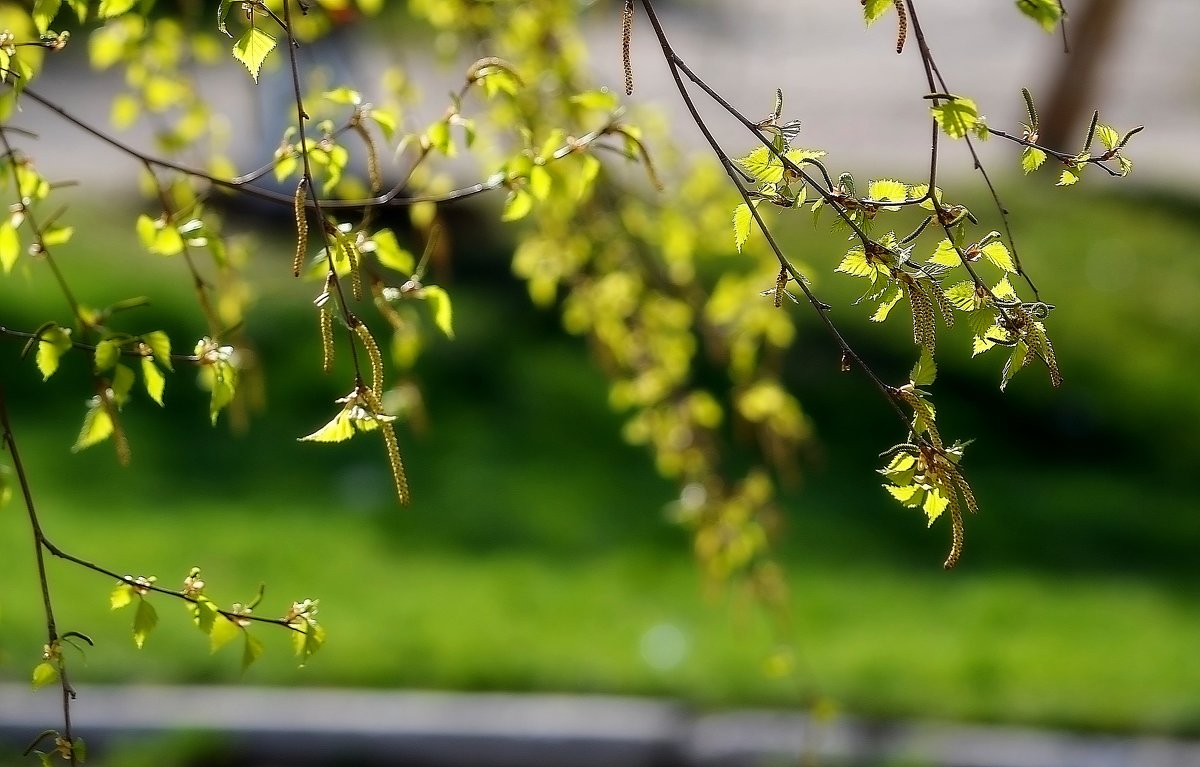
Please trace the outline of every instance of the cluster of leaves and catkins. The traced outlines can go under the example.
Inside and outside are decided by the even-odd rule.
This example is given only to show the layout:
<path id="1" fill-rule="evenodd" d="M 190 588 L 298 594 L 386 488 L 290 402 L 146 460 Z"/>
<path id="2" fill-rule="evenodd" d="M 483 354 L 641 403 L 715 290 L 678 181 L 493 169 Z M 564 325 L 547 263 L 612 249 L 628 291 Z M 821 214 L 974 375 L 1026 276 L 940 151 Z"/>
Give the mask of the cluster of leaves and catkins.
<path id="1" fill-rule="evenodd" d="M 400 504 L 411 500 L 396 430 L 421 409 L 415 366 L 432 335 L 453 336 L 452 296 L 425 273 L 453 252 L 440 207 L 472 195 L 493 195 L 502 220 L 518 227 L 512 267 L 536 306 L 559 308 L 566 331 L 583 336 L 611 381 L 610 404 L 627 415 L 625 437 L 649 449 L 660 472 L 679 483 L 672 514 L 690 530 L 701 569 L 716 583 L 737 576 L 774 599 L 781 593 L 767 543 L 776 518 L 775 484 L 794 470 L 796 452 L 811 436 L 810 421 L 782 378 L 782 363 L 796 335 L 797 312 L 783 311 L 798 290 L 827 318 L 802 277 L 806 266 L 787 259 L 770 238 L 765 216 L 807 208 L 847 233 L 851 244 L 828 267 L 862 281 L 871 321 L 884 322 L 907 303 L 919 358 L 907 383 L 879 386 L 906 420 L 907 436 L 886 454 L 886 490 L 905 506 L 922 509 L 930 523 L 948 510 L 954 530 L 949 568 L 962 552 L 962 509 L 977 506 L 960 466 L 964 444 L 943 442 L 931 396 L 938 324 L 964 319 L 972 330 L 972 355 L 1005 347 L 1002 388 L 1020 368 L 1040 360 L 1057 386 L 1060 377 L 1045 322 L 1053 307 L 1039 298 L 1004 235 L 979 227 L 976 216 L 933 183 L 830 176 L 823 151 L 799 147 L 799 123 L 783 121 L 782 93 L 771 116 L 751 127 L 761 145 L 734 161 L 718 165 L 682 155 L 652 112 L 630 117 L 618 96 L 590 81 L 576 3 L 569 0 L 410 0 L 403 12 L 432 28 L 439 52 L 451 60 L 464 49 L 488 54 L 463 67 L 461 84 L 432 123 L 415 124 L 418 89 L 403 69 L 387 70 L 377 83 L 329 83 L 306 70 L 296 52 L 329 31 L 344 14 L 401 13 L 378 0 L 221 0 L 216 8 L 129 0 L 39 0 L 31 7 L 0 4 L 0 65 L 6 80 L 0 99 L 0 185 L 13 204 L 0 227 L 0 264 L 6 279 L 24 271 L 52 281 L 67 310 L 36 328 L 3 330 L 23 340 L 43 379 L 54 375 L 64 354 L 90 359 L 89 398 L 75 450 L 111 440 L 123 464 L 133 454 L 120 415 L 139 389 L 161 406 L 172 371 L 190 365 L 210 394 L 209 414 L 244 421 L 258 375 L 245 309 L 255 292 L 245 269 L 256 249 L 226 231 L 212 198 L 236 194 L 277 206 L 295 220 L 290 275 L 312 281 L 313 345 L 327 374 L 340 353 L 354 364 L 326 423 L 300 440 L 338 443 L 368 432 L 380 436 Z M 185 341 L 152 327 L 129 330 L 124 317 L 144 301 L 120 296 L 88 301 L 57 264 L 53 254 L 72 245 L 73 232 L 53 180 L 44 178 L 8 121 L 34 103 L 126 155 L 142 172 L 145 208 L 130 225 L 145 252 L 175 261 L 195 291 L 197 331 Z M 221 110 L 199 87 L 199 73 L 233 56 L 255 81 L 272 66 L 292 75 L 291 124 L 260 168 L 239 173 L 228 156 L 234 138 L 222 129 Z M 1081 153 L 1062 153 L 1038 144 L 1037 114 L 1026 91 L 1029 122 L 1018 137 L 989 128 L 970 98 L 933 92 L 930 118 L 950 140 L 1000 136 L 1020 144 L 1026 173 L 1052 157 L 1065 166 L 1059 184 L 1073 184 L 1090 164 L 1121 175 L 1131 168 L 1122 151 L 1130 138 L 1094 120 Z M 44 60 L 70 43 L 67 26 L 84 36 L 92 67 L 123 73 L 108 119 L 116 129 L 152 125 L 154 147 L 131 147 L 93 118 L 52 103 L 36 90 Z M 146 597 L 160 593 L 184 599 L 216 648 L 243 632 L 246 663 L 262 647 L 246 631 L 250 606 L 215 607 L 192 572 L 181 590 L 159 589 L 151 576 L 122 578 L 111 600 L 114 608 L 137 604 L 133 637 L 140 647 L 158 620 Z M 301 600 L 271 621 L 292 629 L 305 659 L 324 641 L 313 601 Z M 899 19 L 898 51 L 908 35 L 904 2 L 863 1 L 868 24 L 894 9 Z M 1022 0 L 1021 10 L 1053 28 L 1057 3 Z M 381 210 L 406 210 L 412 230 L 402 234 L 379 223 Z M 481 181 L 459 187 L 464 156 L 472 159 Z M 634 4 L 627 3 L 624 25 L 626 57 Z"/>

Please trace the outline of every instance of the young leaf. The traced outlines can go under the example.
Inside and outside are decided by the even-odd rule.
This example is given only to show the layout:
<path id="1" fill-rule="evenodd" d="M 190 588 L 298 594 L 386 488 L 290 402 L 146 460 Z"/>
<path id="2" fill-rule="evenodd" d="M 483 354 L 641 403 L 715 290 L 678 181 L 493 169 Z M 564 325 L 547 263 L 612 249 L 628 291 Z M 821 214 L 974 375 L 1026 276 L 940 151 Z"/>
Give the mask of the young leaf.
<path id="1" fill-rule="evenodd" d="M 530 193 L 521 189 L 514 189 L 507 197 L 502 215 L 501 220 L 507 222 L 515 221 L 525 217 L 533 208 L 534 199 Z"/>
<path id="2" fill-rule="evenodd" d="M 1012 273 L 1016 273 L 1016 268 L 1008 249 L 1001 241 L 994 241 L 989 243 L 982 248 L 983 255 L 996 266 L 1006 272 Z"/>
<path id="3" fill-rule="evenodd" d="M 165 378 L 154 362 L 153 357 L 142 357 L 141 366 L 144 385 L 147 393 L 158 405 L 163 406 L 163 394 L 165 386 Z"/>
<path id="4" fill-rule="evenodd" d="M 299 441 L 328 442 L 339 442 L 347 440 L 354 436 L 354 427 L 348 409 L 343 409 L 329 422 L 316 431 L 306 436 L 299 438 Z"/>
<path id="5" fill-rule="evenodd" d="M 168 370 L 172 370 L 170 355 L 171 353 L 171 342 L 169 336 L 163 331 L 152 331 L 141 336 L 141 341 L 149 347 L 153 354 L 154 358 Z"/>
<path id="6" fill-rule="evenodd" d="M 6 275 L 10 272 L 20 255 L 21 247 L 19 236 L 16 229 L 8 219 L 0 223 L 0 265 Z"/>
<path id="7" fill-rule="evenodd" d="M 46 34 L 49 29 L 51 23 L 57 14 L 60 8 L 62 0 L 37 0 L 34 5 L 32 15 L 36 28 L 40 34 Z"/>
<path id="8" fill-rule="evenodd" d="M 1021 12 L 1040 24 L 1048 32 L 1052 32 L 1062 16 L 1062 11 L 1058 0 L 1016 0 L 1016 5 Z"/>
<path id="9" fill-rule="evenodd" d="M 949 504 L 949 500 L 940 487 L 935 486 L 926 492 L 923 508 L 930 526 L 939 517 Z"/>
<path id="10" fill-rule="evenodd" d="M 71 348 L 70 330 L 55 325 L 42 332 L 40 338 L 36 355 L 36 364 L 43 376 L 43 380 L 47 380 L 57 370 L 61 356 Z"/>
<path id="11" fill-rule="evenodd" d="M 427 284 L 422 291 L 424 297 L 428 302 L 433 313 L 435 323 L 438 327 L 451 340 L 454 336 L 452 320 L 452 307 L 450 299 L 445 290 L 437 286 Z"/>
<path id="12" fill-rule="evenodd" d="M 137 0 L 101 0 L 99 8 L 99 14 L 100 18 L 112 18 L 123 14 L 129 11 L 134 5 Z"/>
<path id="13" fill-rule="evenodd" d="M 81 430 L 72 448 L 72 452 L 78 452 L 103 441 L 113 434 L 115 428 L 111 417 L 105 406 L 100 402 L 99 397 L 95 397 L 89 405 Z"/>
<path id="14" fill-rule="evenodd" d="M 263 649 L 262 643 L 248 632 L 244 632 L 244 643 L 242 659 L 242 671 L 244 672 L 262 655 Z"/>
<path id="15" fill-rule="evenodd" d="M 133 638 L 136 646 L 140 649 L 144 646 L 144 642 L 156 626 L 158 621 L 156 609 L 150 602 L 143 598 L 139 602 L 133 625 Z"/>
<path id="16" fill-rule="evenodd" d="M 209 633 L 210 641 L 210 651 L 214 653 L 233 640 L 243 631 L 235 622 L 214 611 L 214 619 Z"/>
<path id="17" fill-rule="evenodd" d="M 1047 157 L 1046 153 L 1042 150 L 1034 147 L 1027 147 L 1023 150 L 1021 163 L 1023 172 L 1028 174 L 1039 168 L 1045 161 Z"/>
<path id="18" fill-rule="evenodd" d="M 1079 175 L 1077 169 L 1064 169 L 1061 173 L 1060 178 L 1056 185 L 1059 186 L 1070 186 L 1076 184 L 1079 179 Z"/>
<path id="19" fill-rule="evenodd" d="M 263 62 L 267 56 L 276 46 L 276 39 L 269 34 L 251 26 L 233 46 L 233 54 L 248 70 L 255 82 L 257 82 Z"/>
<path id="20" fill-rule="evenodd" d="M 736 248 L 740 252 L 751 231 L 753 217 L 749 206 L 744 203 L 737 206 L 734 211 L 733 220 Z"/>
<path id="21" fill-rule="evenodd" d="M 912 370 L 910 374 L 910 379 L 913 385 L 917 387 L 929 385 L 933 383 L 936 377 L 937 369 L 936 363 L 930 351 L 927 347 L 922 347 L 919 358 Z"/>
<path id="22" fill-rule="evenodd" d="M 965 137 L 980 119 L 977 106 L 973 100 L 966 98 L 959 97 L 931 107 L 931 113 L 936 123 L 949 137 L 957 139 Z"/>
<path id="23" fill-rule="evenodd" d="M 1116 149 L 1120 141 L 1120 136 L 1114 128 L 1104 124 L 1098 124 L 1096 128 L 1096 138 L 1098 138 L 1107 151 L 1112 151 Z"/>
<path id="24" fill-rule="evenodd" d="M 864 0 L 863 5 L 863 10 L 864 18 L 868 26 L 879 18 L 890 8 L 894 5 L 893 0 Z"/>
<path id="25" fill-rule="evenodd" d="M 43 661 L 34 668 L 32 676 L 32 685 L 35 690 L 39 689 L 56 681 L 59 674 L 57 667 L 49 661 Z"/>

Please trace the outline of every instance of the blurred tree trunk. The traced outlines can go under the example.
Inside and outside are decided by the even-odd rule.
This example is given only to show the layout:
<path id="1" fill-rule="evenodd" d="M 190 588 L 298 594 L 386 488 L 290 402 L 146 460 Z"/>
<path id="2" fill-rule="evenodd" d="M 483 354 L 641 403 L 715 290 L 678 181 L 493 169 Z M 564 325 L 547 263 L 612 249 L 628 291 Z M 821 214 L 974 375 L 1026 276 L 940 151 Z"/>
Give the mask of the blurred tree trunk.
<path id="1" fill-rule="evenodd" d="M 1127 0 L 1087 0 L 1078 4 L 1069 4 L 1068 32 L 1070 44 L 1070 54 L 1063 56 L 1051 82 L 1047 98 L 1039 98 L 1041 144 L 1072 152 L 1082 140 L 1082 125 L 1090 118 L 1095 102 L 1093 96 L 1101 63 L 1110 52 L 1116 39 L 1120 16 L 1128 4 Z"/>

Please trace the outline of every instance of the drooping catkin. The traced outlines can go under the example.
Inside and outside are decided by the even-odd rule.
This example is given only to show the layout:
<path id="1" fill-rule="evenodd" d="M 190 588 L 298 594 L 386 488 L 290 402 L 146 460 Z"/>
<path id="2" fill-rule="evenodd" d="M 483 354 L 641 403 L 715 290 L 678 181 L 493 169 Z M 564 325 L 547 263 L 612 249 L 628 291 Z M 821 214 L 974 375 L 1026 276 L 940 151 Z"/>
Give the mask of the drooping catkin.
<path id="1" fill-rule="evenodd" d="M 320 332 L 322 344 L 323 360 L 322 364 L 323 370 L 326 374 L 331 373 L 334 360 L 334 351 L 332 325 L 332 312 L 327 304 L 319 308 L 319 316 Z"/>
<path id="2" fill-rule="evenodd" d="M 964 531 L 963 521 L 958 499 L 953 489 L 948 488 L 948 501 L 952 530 L 952 540 L 951 549 L 944 563 L 944 568 L 948 570 L 953 568 L 958 562 L 963 551 Z"/>
<path id="3" fill-rule="evenodd" d="M 365 323 L 358 320 L 354 326 L 354 330 L 361 342 L 367 355 L 371 369 L 371 378 L 370 389 L 377 396 L 382 392 L 383 380 L 383 369 L 382 356 L 379 348 Z"/>
<path id="4" fill-rule="evenodd" d="M 908 21 L 904 5 L 903 0 L 894 0 L 894 4 L 898 15 L 898 32 L 896 50 L 896 54 L 901 54 L 905 45 L 908 29 Z"/>
<path id="5" fill-rule="evenodd" d="M 409 505 L 410 499 L 409 485 L 392 421 L 380 419 L 378 425 L 383 437 L 396 492 L 399 503 L 404 506 Z M 383 415 L 383 408 L 378 396 L 374 391 L 367 390 L 364 395 L 370 408 L 375 415 Z"/>
<path id="6" fill-rule="evenodd" d="M 781 267 L 780 271 L 777 278 L 774 295 L 774 308 L 781 308 L 783 295 L 790 276 L 786 267 Z"/>
<path id="7" fill-rule="evenodd" d="M 632 95 L 634 87 L 633 73 L 631 62 L 631 39 L 634 14 L 634 0 L 625 0 L 623 15 L 622 40 L 622 53 L 626 95 Z"/>
<path id="8" fill-rule="evenodd" d="M 297 241 L 293 264 L 293 275 L 298 277 L 303 266 L 308 247 L 308 223 L 306 206 L 307 178 L 303 176 L 298 183 L 294 196 L 294 217 L 297 230 Z"/>
<path id="9" fill-rule="evenodd" d="M 366 151 L 366 160 L 368 177 L 372 194 L 378 194 L 382 189 L 383 185 L 379 165 L 378 152 L 373 135 L 359 122 L 354 128 L 364 143 Z"/>

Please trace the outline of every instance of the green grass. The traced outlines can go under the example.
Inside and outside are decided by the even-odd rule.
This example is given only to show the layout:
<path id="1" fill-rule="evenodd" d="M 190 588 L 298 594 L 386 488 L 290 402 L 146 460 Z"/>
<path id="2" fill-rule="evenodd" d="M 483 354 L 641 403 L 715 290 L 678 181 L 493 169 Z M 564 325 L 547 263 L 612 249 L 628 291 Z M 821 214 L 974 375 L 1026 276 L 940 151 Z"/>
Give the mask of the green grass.
<path id="1" fill-rule="evenodd" d="M 167 388 L 172 407 L 165 418 L 140 401 L 127 414 L 135 455 L 132 469 L 118 469 L 107 447 L 70 455 L 81 399 L 68 367 L 43 390 L 12 344 L 0 347 L 16 425 L 48 532 L 61 546 L 124 572 L 155 574 L 171 585 L 198 563 L 221 601 L 245 600 L 266 580 L 265 613 L 303 596 L 319 596 L 331 641 L 307 668 L 296 670 L 285 637 L 262 631 L 268 655 L 243 677 L 248 683 L 599 691 L 678 695 L 705 705 L 807 705 L 819 697 L 858 714 L 1032 723 L 1118 730 L 1200 733 L 1200 597 L 1193 567 L 1200 496 L 1180 468 L 1195 465 L 1200 403 L 1184 353 L 1199 336 L 1200 270 L 1188 249 L 1200 232 L 1193 206 L 1163 199 L 1068 198 L 1066 192 L 1012 204 L 1022 231 L 1022 257 L 1056 310 L 1050 323 L 1068 383 L 1053 394 L 1036 368 L 1021 375 L 1004 398 L 994 393 L 1000 360 L 969 362 L 948 336 L 941 346 L 941 417 L 950 436 L 979 436 L 966 463 L 984 508 L 968 525 L 967 556 L 954 574 L 940 572 L 949 534 L 892 505 L 878 487 L 875 454 L 893 440 L 886 414 L 862 381 L 840 374 L 819 328 L 803 328 L 794 383 L 823 440 L 822 454 L 806 466 L 803 486 L 789 490 L 783 558 L 792 584 L 791 632 L 781 637 L 739 593 L 708 594 L 688 556 L 686 535 L 669 525 L 662 510 L 672 491 L 618 435 L 620 419 L 605 410 L 605 385 L 576 343 L 553 336 L 554 318 L 525 309 L 517 292 L 468 283 L 456 287 L 459 339 L 436 347 L 421 372 L 433 424 L 427 433 L 402 435 L 416 502 L 408 511 L 391 508 L 380 446 L 364 439 L 336 448 L 295 443 L 294 438 L 327 418 L 339 387 L 324 378 L 313 387 L 306 289 L 287 288 L 252 317 L 270 371 L 269 408 L 243 438 L 208 428 L 202 400 L 181 371 Z M 157 599 L 162 624 L 140 653 L 128 638 L 132 614 L 108 612 L 106 579 L 55 562 L 51 573 L 62 629 L 87 631 L 98 643 L 75 673 L 80 681 L 235 681 L 241 678 L 234 649 L 211 655 L 179 605 Z M 0 677 L 24 679 L 44 642 L 23 509 L 14 503 L 0 512 Z M 817 283 L 851 334 L 885 370 L 911 366 L 901 326 L 890 341 L 873 340 L 861 307 L 843 308 L 856 286 L 837 275 Z M 5 325 L 41 319 L 42 299 L 11 281 L 0 285 Z M 763 667 L 780 638 L 796 647 L 796 677 L 774 680 Z M 651 665 L 643 646 L 657 635 L 674 664 Z M 166 304 L 148 322 L 191 326 Z M 87 285 L 97 295 L 126 278 L 110 272 Z M 813 253 L 834 241 L 815 236 Z M 159 259 L 148 270 L 179 266 Z"/>

